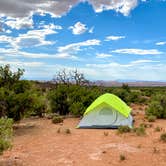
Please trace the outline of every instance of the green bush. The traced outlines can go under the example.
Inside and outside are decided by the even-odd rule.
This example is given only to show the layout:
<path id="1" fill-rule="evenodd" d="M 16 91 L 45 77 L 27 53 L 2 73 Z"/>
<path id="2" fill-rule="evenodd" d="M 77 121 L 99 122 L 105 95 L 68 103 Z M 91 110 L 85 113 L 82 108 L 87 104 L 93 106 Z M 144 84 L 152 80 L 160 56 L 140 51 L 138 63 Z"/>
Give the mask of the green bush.
<path id="1" fill-rule="evenodd" d="M 166 95 L 164 94 L 158 94 L 154 96 L 151 101 L 149 105 L 149 107 L 146 111 L 147 116 L 154 115 L 152 116 L 156 116 L 156 118 L 164 118 L 165 120 L 166 116 Z"/>
<path id="2" fill-rule="evenodd" d="M 156 116 L 152 115 L 150 115 L 147 117 L 149 123 L 150 122 L 155 122 L 156 118 Z"/>
<path id="3" fill-rule="evenodd" d="M 76 85 L 65 85 L 61 84 L 63 85 L 57 85 L 57 87 L 49 92 L 48 97 L 50 101 L 50 105 L 52 112 L 57 113 L 61 115 L 65 115 L 70 113 L 78 116 L 83 115 L 84 112 L 89 105 L 100 95 L 99 88 L 87 87 L 80 86 Z"/>
<path id="4" fill-rule="evenodd" d="M 120 126 L 118 129 L 118 133 L 123 134 L 121 133 L 126 133 L 131 132 L 131 128 L 127 126 Z"/>
<path id="5" fill-rule="evenodd" d="M 166 133 L 162 133 L 160 137 L 160 140 L 166 143 Z"/>
<path id="6" fill-rule="evenodd" d="M 0 118 L 0 154 L 2 154 L 4 150 L 6 150 L 11 147 L 11 141 L 13 133 L 12 124 L 13 126 L 13 120 L 11 119 Z"/>
<path id="7" fill-rule="evenodd" d="M 76 103 L 72 103 L 69 108 L 70 113 L 72 113 L 74 115 L 78 116 L 83 114 L 86 109 L 83 104 L 82 102 L 74 102 Z"/>
<path id="8" fill-rule="evenodd" d="M 30 81 L 23 80 L 19 80 L 23 74 L 24 70 L 20 69 L 19 68 L 17 72 L 12 72 L 9 65 L 7 65 L 3 67 L 1 65 L 0 70 L 0 118 L 3 117 L 13 118 L 15 120 L 13 121 L 18 121 L 25 116 L 29 115 L 30 116 L 35 114 L 41 116 L 45 109 L 46 104 L 45 103 L 45 97 L 43 97 L 43 94 L 39 92 L 35 84 Z"/>
<path id="9" fill-rule="evenodd" d="M 59 116 L 54 116 L 52 119 L 52 123 L 57 124 L 58 123 L 62 123 L 63 122 L 63 118 Z"/>
<path id="10" fill-rule="evenodd" d="M 140 125 L 139 127 L 135 128 L 133 128 L 133 132 L 135 132 L 137 136 L 142 136 L 146 135 L 145 127 Z"/>
<path id="11" fill-rule="evenodd" d="M 157 126 L 155 129 L 156 132 L 159 132 L 163 129 L 161 127 Z"/>

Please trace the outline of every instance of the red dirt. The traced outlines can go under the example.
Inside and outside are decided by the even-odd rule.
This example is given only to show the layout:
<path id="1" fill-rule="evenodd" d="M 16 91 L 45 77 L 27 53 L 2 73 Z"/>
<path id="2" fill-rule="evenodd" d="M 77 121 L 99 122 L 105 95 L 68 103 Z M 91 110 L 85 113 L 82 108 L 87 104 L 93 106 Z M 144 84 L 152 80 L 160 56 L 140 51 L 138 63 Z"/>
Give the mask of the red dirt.
<path id="1" fill-rule="evenodd" d="M 155 166 L 166 166 L 166 143 L 164 143 L 159 140 L 161 133 L 166 132 L 166 120 L 158 120 L 154 122 L 152 127 L 146 129 L 147 135 L 145 136 L 137 136 L 133 133 L 121 134 L 117 134 L 117 130 L 89 129 L 77 129 L 75 128 L 79 121 L 79 118 L 68 118 L 70 119 L 65 119 L 63 125 L 56 125 L 51 123 L 51 120 L 45 119 L 38 119 L 24 120 L 19 124 L 25 127 L 18 128 L 15 132 L 13 143 L 14 145 L 12 150 L 6 151 L 0 158 L 0 165 L 3 166 L 111 166 Z M 135 113 L 136 125 L 143 122 L 142 117 L 141 111 L 138 111 L 138 113 Z M 156 126 L 162 127 L 162 131 L 156 133 L 154 130 Z M 126 159 L 120 162 L 120 155 L 124 155 Z M 66 134 L 66 129 L 70 128 L 71 134 Z M 108 136 L 104 136 L 104 132 L 108 132 Z M 60 127 L 60 133 L 57 133 L 57 131 Z"/>

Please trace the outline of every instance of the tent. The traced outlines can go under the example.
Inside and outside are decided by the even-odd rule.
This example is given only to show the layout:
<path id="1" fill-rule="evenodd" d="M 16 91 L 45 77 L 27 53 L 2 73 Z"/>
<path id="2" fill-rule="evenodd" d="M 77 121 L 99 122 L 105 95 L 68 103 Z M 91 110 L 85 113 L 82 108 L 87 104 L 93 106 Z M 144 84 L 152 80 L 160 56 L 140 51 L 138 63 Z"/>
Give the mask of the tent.
<path id="1" fill-rule="evenodd" d="M 77 127 L 78 128 L 117 128 L 120 126 L 127 126 L 132 127 L 133 119 L 131 115 L 130 116 L 131 109 L 127 104 L 118 97 L 116 95 L 107 93 L 103 95 L 102 95 L 95 100 L 86 110 L 82 119 Z"/>

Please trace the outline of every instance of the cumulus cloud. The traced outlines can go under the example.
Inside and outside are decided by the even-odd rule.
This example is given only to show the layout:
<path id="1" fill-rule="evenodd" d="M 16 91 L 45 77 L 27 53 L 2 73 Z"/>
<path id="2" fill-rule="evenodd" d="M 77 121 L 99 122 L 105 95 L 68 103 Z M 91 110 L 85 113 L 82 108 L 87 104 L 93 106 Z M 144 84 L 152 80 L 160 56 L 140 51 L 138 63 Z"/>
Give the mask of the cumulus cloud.
<path id="1" fill-rule="evenodd" d="M 46 45 L 51 45 L 55 43 L 55 42 L 45 40 L 45 37 L 48 35 L 54 34 L 58 33 L 56 31 L 49 28 L 47 29 L 31 30 L 29 31 L 25 34 L 20 34 L 17 38 L 13 39 L 15 40 L 14 45 L 15 43 L 15 47 L 32 47 Z"/>
<path id="2" fill-rule="evenodd" d="M 7 18 L 5 22 L 4 22 L 7 26 L 12 28 L 13 29 L 17 29 L 18 30 L 22 28 L 32 28 L 33 26 L 33 21 L 31 17 L 26 17 L 22 18 Z"/>
<path id="3" fill-rule="evenodd" d="M 75 35 L 79 35 L 85 33 L 87 30 L 88 29 L 85 24 L 81 23 L 82 22 L 77 22 L 74 26 L 70 26 L 69 29 L 71 29 L 73 34 Z"/>
<path id="4" fill-rule="evenodd" d="M 137 5 L 138 1 L 136 0 L 118 0 L 120 1 L 116 0 L 96 0 L 98 1 L 94 0 L 88 0 L 90 4 L 92 4 L 93 7 L 96 12 L 102 12 L 104 10 L 116 10 L 114 11 L 119 12 L 126 16 L 129 15 L 130 11 L 134 9 Z"/>
<path id="5" fill-rule="evenodd" d="M 73 6 L 79 1 L 76 0 L 72 0 L 68 1 L 64 0 L 58 1 L 60 0 L 46 0 L 48 1 L 42 0 L 22 0 L 18 2 L 17 2 L 14 0 L 9 0 L 3 1 L 1 0 L 0 3 L 0 12 L 1 14 L 16 18 L 26 17 L 30 15 L 33 12 L 43 11 L 45 13 L 49 13 L 56 17 L 60 16 L 68 11 Z"/>
<path id="6" fill-rule="evenodd" d="M 21 51 L 20 52 L 21 48 L 32 47 L 44 45 L 53 44 L 51 41 L 45 41 L 44 37 L 47 35 L 54 33 L 55 32 L 49 29 L 49 31 L 39 30 L 32 30 L 25 34 L 21 34 L 17 37 L 15 38 L 8 36 L 0 36 L 0 43 L 6 43 L 8 44 L 8 48 L 0 48 L 0 54 L 7 56 L 13 57 L 17 57 L 36 58 L 51 58 L 70 59 L 76 60 L 80 59 L 76 56 L 77 52 L 81 50 L 81 47 L 91 46 L 100 45 L 100 40 L 94 39 L 89 40 L 77 43 L 74 43 L 67 45 L 59 47 L 58 48 L 56 53 L 55 51 L 55 54 L 32 53 Z"/>
<path id="7" fill-rule="evenodd" d="M 139 0 L 69 0 L 71 1 L 64 0 L 58 1 L 60 0 L 46 0 L 48 1 L 42 0 L 22 0 L 18 2 L 14 0 L 4 0 L 6 1 L 1 0 L 0 3 L 0 14 L 4 16 L 9 16 L 15 18 L 19 18 L 26 17 L 30 15 L 35 12 L 44 13 L 48 13 L 55 17 L 59 17 L 66 13 L 67 12 L 74 6 L 79 3 L 82 2 L 88 1 L 93 7 L 96 13 L 97 12 L 101 12 L 104 10 L 114 10 L 121 13 L 126 16 L 129 15 L 130 11 L 136 7 L 137 5 L 137 1 Z"/>
<path id="8" fill-rule="evenodd" d="M 12 37 L 7 35 L 1 35 L 0 38 L 0 43 L 5 43 L 12 47 L 16 49 L 32 47 L 34 47 L 46 45 L 51 45 L 55 43 L 54 41 L 47 41 L 45 36 L 55 34 L 57 33 L 57 31 L 53 29 L 58 29 L 62 28 L 57 26 L 51 25 L 47 25 L 41 29 L 30 30 L 26 33 L 22 34 L 20 34 L 16 37 Z M 9 29 L 9 33 L 11 33 L 10 31 Z"/>
<path id="9" fill-rule="evenodd" d="M 116 49 L 118 50 L 114 50 L 111 52 L 124 54 L 129 54 L 144 55 L 154 55 L 160 54 L 164 53 L 156 49 L 147 49 L 149 50 L 141 49 Z"/>
<path id="10" fill-rule="evenodd" d="M 107 36 L 105 39 L 105 41 L 109 41 L 113 40 L 114 41 L 118 40 L 123 39 L 126 37 L 124 36 Z"/>

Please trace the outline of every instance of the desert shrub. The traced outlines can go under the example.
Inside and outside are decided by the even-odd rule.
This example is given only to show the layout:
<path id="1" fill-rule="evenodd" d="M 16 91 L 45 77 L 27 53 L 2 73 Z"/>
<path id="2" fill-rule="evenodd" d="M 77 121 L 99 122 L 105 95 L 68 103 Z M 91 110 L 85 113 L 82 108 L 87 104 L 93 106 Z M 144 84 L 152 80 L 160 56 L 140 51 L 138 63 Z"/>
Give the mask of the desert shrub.
<path id="1" fill-rule="evenodd" d="M 24 80 L 20 80 L 14 84 L 13 85 L 12 90 L 13 88 L 13 90 L 16 94 L 23 93 L 26 91 L 31 89 L 32 87 L 32 83 L 29 82 L 31 81 Z"/>
<path id="2" fill-rule="evenodd" d="M 130 104 L 130 98 L 129 100 L 130 94 L 126 89 L 122 89 L 118 88 L 119 89 L 115 89 L 111 92 L 114 94 L 118 96 L 119 97 L 128 104 Z"/>
<path id="3" fill-rule="evenodd" d="M 63 118 L 59 116 L 54 116 L 52 119 L 52 123 L 57 124 L 58 123 L 62 123 L 63 122 Z"/>
<path id="4" fill-rule="evenodd" d="M 118 129 L 118 133 L 123 134 L 121 133 L 126 133 L 131 132 L 131 128 L 127 126 L 120 126 Z"/>
<path id="5" fill-rule="evenodd" d="M 50 101 L 50 103 L 51 111 L 55 113 L 59 113 L 61 115 L 65 115 L 69 113 L 69 105 L 68 90 L 68 86 L 66 85 L 58 85 L 56 88 L 49 92 L 48 97 Z"/>
<path id="6" fill-rule="evenodd" d="M 12 118 L 15 120 L 13 121 L 18 121 L 26 115 L 31 115 L 36 114 L 40 116 L 44 110 L 45 108 L 45 104 L 44 100 L 45 100 L 42 94 L 38 92 L 38 90 L 35 85 L 35 84 L 29 81 L 21 80 L 20 79 L 23 74 L 24 70 L 19 68 L 17 72 L 12 72 L 9 65 L 7 65 L 3 67 L 1 65 L 0 70 L 0 117 L 7 117 Z"/>
<path id="7" fill-rule="evenodd" d="M 100 94 L 99 89 L 96 88 L 86 87 L 75 85 L 57 85 L 57 87 L 49 92 L 48 97 L 50 101 L 50 105 L 52 112 L 57 113 L 58 113 L 61 115 L 65 115 L 70 113 L 78 116 L 83 115 L 83 114 L 86 109 Z"/>
<path id="8" fill-rule="evenodd" d="M 71 130 L 68 128 L 66 129 L 65 130 L 66 135 L 67 134 L 71 134 Z"/>
<path id="9" fill-rule="evenodd" d="M 82 102 L 74 102 L 76 103 L 72 103 L 69 108 L 70 113 L 72 113 L 72 114 L 77 116 L 78 114 L 78 116 L 83 114 L 86 109 L 86 106 L 85 108 Z"/>
<path id="10" fill-rule="evenodd" d="M 153 153 L 159 153 L 160 151 L 158 148 L 154 147 L 153 148 Z"/>
<path id="11" fill-rule="evenodd" d="M 109 134 L 109 133 L 105 131 L 104 134 L 104 136 L 108 136 Z"/>
<path id="12" fill-rule="evenodd" d="M 150 115 L 147 117 L 149 123 L 150 122 L 155 122 L 156 118 L 156 116 L 152 115 Z"/>
<path id="13" fill-rule="evenodd" d="M 126 160 L 126 159 L 125 155 L 121 154 L 120 153 L 119 159 L 120 157 L 120 161 L 122 161 Z"/>
<path id="14" fill-rule="evenodd" d="M 159 132 L 163 129 L 162 128 L 158 126 L 154 129 L 154 131 Z"/>
<path id="15" fill-rule="evenodd" d="M 146 111 L 147 116 L 148 116 L 152 115 L 157 117 L 158 118 L 166 118 L 166 95 L 164 94 L 158 94 L 154 96 L 151 101 L 149 105 L 149 107 Z"/>
<path id="16" fill-rule="evenodd" d="M 135 128 L 133 128 L 133 132 L 135 132 L 137 136 L 142 136 L 146 135 L 145 127 L 140 125 L 139 127 Z"/>
<path id="17" fill-rule="evenodd" d="M 6 150 L 11 147 L 11 141 L 13 133 L 12 127 L 13 121 L 12 119 L 0 118 L 0 154 L 2 154 L 4 150 Z"/>
<path id="18" fill-rule="evenodd" d="M 57 133 L 60 133 L 61 132 L 61 128 L 58 128 L 57 131 Z"/>
<path id="19" fill-rule="evenodd" d="M 160 140 L 166 143 L 166 133 L 162 133 L 160 137 Z"/>

